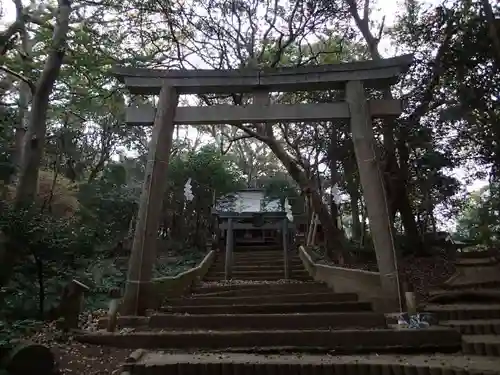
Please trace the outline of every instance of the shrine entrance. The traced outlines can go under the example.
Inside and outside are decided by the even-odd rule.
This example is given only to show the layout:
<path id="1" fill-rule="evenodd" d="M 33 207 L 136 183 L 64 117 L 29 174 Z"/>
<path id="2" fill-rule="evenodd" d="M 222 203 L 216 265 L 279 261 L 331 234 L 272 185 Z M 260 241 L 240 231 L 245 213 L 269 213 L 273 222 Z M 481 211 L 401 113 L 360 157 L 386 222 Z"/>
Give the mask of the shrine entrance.
<path id="1" fill-rule="evenodd" d="M 152 290 L 152 272 L 156 257 L 157 234 L 172 142 L 175 124 L 193 125 L 332 121 L 337 118 L 350 120 L 355 153 L 365 200 L 383 289 L 389 302 L 397 306 L 399 295 L 396 260 L 389 216 L 382 177 L 379 168 L 372 122 L 372 118 L 398 117 L 402 111 L 402 104 L 399 100 L 377 99 L 368 101 L 366 90 L 386 90 L 407 70 L 413 59 L 411 54 L 379 61 L 370 61 L 295 68 L 223 70 L 164 70 L 125 68 L 116 68 L 114 73 L 125 85 L 131 94 L 159 95 L 158 108 L 141 106 L 127 109 L 127 123 L 131 125 L 154 125 L 132 247 L 122 313 L 129 315 L 142 315 L 147 310 Z M 253 104 L 244 106 L 223 105 L 191 107 L 178 107 L 179 94 L 205 94 L 209 93 L 247 93 L 253 96 Z M 328 90 L 342 90 L 345 94 L 345 100 L 340 102 L 307 104 L 270 104 L 270 92 L 285 92 Z"/>

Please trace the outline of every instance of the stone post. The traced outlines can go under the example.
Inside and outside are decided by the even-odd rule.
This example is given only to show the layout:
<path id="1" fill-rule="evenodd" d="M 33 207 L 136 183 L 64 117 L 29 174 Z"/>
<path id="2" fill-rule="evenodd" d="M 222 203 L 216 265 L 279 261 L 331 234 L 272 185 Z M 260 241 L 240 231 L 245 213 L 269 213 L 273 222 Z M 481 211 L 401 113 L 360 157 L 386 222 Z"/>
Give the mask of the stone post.
<path id="1" fill-rule="evenodd" d="M 232 268 L 233 258 L 233 247 L 234 243 L 233 238 L 233 219 L 228 217 L 227 226 L 226 238 L 225 261 L 225 280 L 231 279 Z"/>
<path id="2" fill-rule="evenodd" d="M 161 91 L 155 118 L 152 136 L 150 143 L 145 175 L 138 212 L 129 264 L 126 287 L 123 301 L 122 310 L 122 315 L 143 315 L 148 307 L 153 292 L 152 281 L 153 268 L 156 261 L 156 250 L 158 235 L 158 229 L 164 194 L 167 182 L 167 172 L 173 136 L 175 111 L 178 103 L 178 94 L 175 88 L 168 86 L 164 86 Z"/>
<path id="3" fill-rule="evenodd" d="M 289 244 L 288 237 L 289 239 L 288 226 L 288 219 L 285 217 L 282 222 L 283 249 L 284 259 L 284 275 L 285 279 L 289 279 L 290 277 L 289 260 L 289 256 L 288 252 Z"/>
<path id="4" fill-rule="evenodd" d="M 366 202 L 370 227 L 376 254 L 382 287 L 384 291 L 384 310 L 393 311 L 400 308 L 399 285 L 392 232 L 386 195 L 381 173 L 379 168 L 372 122 L 362 81 L 352 81 L 346 83 L 346 100 L 349 106 L 353 143 L 364 197 Z"/>

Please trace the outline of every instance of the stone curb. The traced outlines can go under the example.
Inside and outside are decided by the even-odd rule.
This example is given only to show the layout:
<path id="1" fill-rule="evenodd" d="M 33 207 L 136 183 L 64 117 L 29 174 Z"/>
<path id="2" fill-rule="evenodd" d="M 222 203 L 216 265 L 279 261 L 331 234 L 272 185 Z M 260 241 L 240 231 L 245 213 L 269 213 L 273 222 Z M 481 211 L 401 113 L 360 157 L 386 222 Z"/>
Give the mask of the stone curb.
<path id="1" fill-rule="evenodd" d="M 486 335 L 493 334 L 500 335 L 500 319 L 496 320 L 461 320 L 441 321 L 440 325 L 457 329 L 464 335 Z"/>
<path id="2" fill-rule="evenodd" d="M 500 339 L 498 336 L 490 335 L 478 335 L 476 336 L 464 336 L 462 339 L 462 351 L 467 355 L 474 355 L 487 356 L 500 357 Z M 500 368 L 500 360 L 499 362 L 499 370 Z"/>
<path id="3" fill-rule="evenodd" d="M 424 311 L 435 314 L 439 321 L 460 320 L 489 319 L 500 319 L 500 304 L 480 305 L 471 304 L 464 307 L 464 304 L 437 305 L 429 304 L 424 307 Z"/>
<path id="4" fill-rule="evenodd" d="M 279 330 L 248 331 L 240 332 L 236 331 L 142 332 L 121 334 L 111 333 L 98 333 L 74 336 L 75 340 L 84 343 L 111 346 L 124 348 L 189 349 L 263 348 L 292 346 L 294 350 L 299 351 L 310 348 L 323 348 L 347 353 L 374 352 L 453 352 L 460 350 L 461 344 L 461 337 L 458 331 L 451 329 L 436 328 L 420 330 L 399 330 L 383 329 L 361 330 Z"/>
<path id="5" fill-rule="evenodd" d="M 302 303 L 288 303 L 262 304 L 222 305 L 209 305 L 187 306 L 180 305 L 164 307 L 159 310 L 163 312 L 190 314 L 235 314 L 242 313 L 246 314 L 259 313 L 295 313 L 318 312 L 343 312 L 366 311 L 372 311 L 372 306 L 370 302 L 358 302 L 322 302 L 316 303 L 312 302 Z"/>
<path id="6" fill-rule="evenodd" d="M 398 364 L 371 364 L 367 363 L 347 364 L 295 364 L 291 365 L 283 364 L 239 363 L 178 363 L 159 366 L 137 366 L 130 372 L 121 374 L 140 375 L 183 375 L 187 374 L 194 375 L 203 375 L 207 374 L 214 375 L 238 374 L 253 375 L 261 374 L 274 375 L 333 375 L 349 375 L 353 374 L 358 375 L 477 375 L 496 375 L 500 374 L 500 370 L 497 372 L 478 372 L 473 370 L 469 371 L 462 368 L 421 366 Z"/>
<path id="7" fill-rule="evenodd" d="M 298 294 L 264 295 L 224 297 L 196 297 L 178 298 L 169 300 L 167 304 L 170 305 L 196 306 L 203 305 L 229 305 L 250 304 L 281 303 L 295 303 L 318 302 L 353 302 L 358 301 L 358 295 L 354 293 L 330 293 L 304 293 Z"/>

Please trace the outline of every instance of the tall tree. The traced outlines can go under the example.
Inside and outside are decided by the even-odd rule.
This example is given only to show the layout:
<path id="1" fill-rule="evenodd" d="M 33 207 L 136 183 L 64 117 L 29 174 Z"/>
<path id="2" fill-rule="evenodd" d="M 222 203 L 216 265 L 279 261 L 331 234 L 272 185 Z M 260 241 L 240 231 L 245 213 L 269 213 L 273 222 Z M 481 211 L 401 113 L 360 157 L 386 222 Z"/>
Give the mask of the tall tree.
<path id="1" fill-rule="evenodd" d="M 185 66 L 193 64 L 187 56 L 193 53 L 206 65 L 216 69 L 255 67 L 276 67 L 286 65 L 302 65 L 314 62 L 318 55 L 332 53 L 322 49 L 312 54 L 308 46 L 302 42 L 316 34 L 321 38 L 329 37 L 328 32 L 322 31 L 327 27 L 338 22 L 337 18 L 331 21 L 324 5 L 321 1 L 308 2 L 294 1 L 283 6 L 272 2 L 263 3 L 258 0 L 227 2 L 199 0 L 191 6 L 161 1 L 157 3 L 160 11 L 172 30 L 196 30 L 183 36 L 183 40 L 176 39 L 178 62 Z M 237 125 L 244 133 L 266 144 L 305 193 L 310 194 L 313 205 L 322 223 L 330 248 L 341 249 L 345 247 L 343 234 L 336 226 L 322 197 L 316 180 L 308 175 L 303 166 L 310 163 L 299 155 L 291 154 L 281 140 L 279 133 L 269 124 Z M 251 99 L 236 93 L 227 98 L 212 97 L 204 96 L 200 98 L 208 105 L 223 101 L 229 101 L 236 105 L 242 105 Z M 340 6 L 337 10 L 339 18 L 344 13 Z M 308 50 L 309 54 L 303 54 L 304 50 Z"/>

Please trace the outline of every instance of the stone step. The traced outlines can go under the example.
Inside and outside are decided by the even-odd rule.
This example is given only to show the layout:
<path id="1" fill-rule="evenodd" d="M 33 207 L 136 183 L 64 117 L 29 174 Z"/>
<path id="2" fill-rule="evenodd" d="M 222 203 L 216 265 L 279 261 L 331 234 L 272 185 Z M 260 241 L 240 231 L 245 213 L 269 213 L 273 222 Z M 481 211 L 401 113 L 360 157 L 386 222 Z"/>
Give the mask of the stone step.
<path id="1" fill-rule="evenodd" d="M 73 338 L 77 341 L 89 344 L 104 345 L 123 348 L 164 349 L 211 349 L 250 350 L 254 348 L 261 350 L 267 348 L 284 348 L 295 351 L 316 349 L 333 350 L 337 353 L 382 352 L 388 352 L 396 350 L 400 352 L 452 352 L 460 350 L 461 344 L 461 336 L 456 330 L 438 327 L 418 330 L 403 330 L 383 329 L 361 330 L 290 330 L 222 331 L 173 331 L 116 333 L 100 332 L 85 334 L 76 334 Z"/>
<path id="2" fill-rule="evenodd" d="M 273 281 L 284 280 L 285 276 L 284 272 L 246 272 L 242 273 L 234 272 L 231 275 L 231 280 L 254 281 Z M 306 281 L 311 280 L 311 277 L 305 270 L 301 271 L 290 272 L 289 279 L 295 280 Z M 204 277 L 202 281 L 209 282 L 216 281 L 225 280 L 225 276 L 224 273 L 213 273 Z"/>
<path id="3" fill-rule="evenodd" d="M 498 249 L 490 249 L 486 250 L 469 252 L 465 252 L 457 254 L 457 258 L 460 260 L 465 259 L 477 259 L 494 257 L 500 255 L 500 253 Z"/>
<path id="4" fill-rule="evenodd" d="M 282 245 L 278 242 L 271 243 L 248 243 L 246 244 L 240 243 L 234 246 L 233 251 L 238 253 L 253 252 L 276 252 L 283 251 Z"/>
<path id="5" fill-rule="evenodd" d="M 283 255 L 274 255 L 272 256 L 262 256 L 242 257 L 234 256 L 233 259 L 236 262 L 246 263 L 270 261 L 284 261 L 284 259 Z M 300 261 L 300 259 L 297 255 L 292 257 L 287 258 L 292 261 Z"/>
<path id="6" fill-rule="evenodd" d="M 404 355 L 374 354 L 342 356 L 338 355 L 305 354 L 274 354 L 232 353 L 228 352 L 220 353 L 178 353 L 152 352 L 137 350 L 127 360 L 123 370 L 132 375 L 184 375 L 188 374 L 195 375 L 211 374 L 215 375 L 232 374 L 261 375 L 265 374 L 272 375 L 284 374 L 289 375 L 328 375 L 350 374 L 363 375 L 386 374 L 411 374 L 428 375 L 445 374 L 450 375 L 499 374 L 498 359 L 493 358 L 457 355 L 453 354 L 419 355 Z"/>
<path id="7" fill-rule="evenodd" d="M 256 289 L 262 290 L 263 293 L 274 292 L 281 292 L 286 293 L 290 291 L 294 291 L 294 293 L 305 292 L 310 292 L 320 290 L 330 290 L 324 283 L 309 281 L 305 282 L 291 281 L 269 282 L 254 282 L 256 283 L 248 282 L 243 283 L 241 282 L 232 282 L 230 281 L 223 285 L 211 284 L 203 284 L 192 289 L 192 294 L 202 294 L 226 291 L 242 291 L 251 289 L 255 290 Z"/>
<path id="8" fill-rule="evenodd" d="M 167 306 L 160 309 L 160 311 L 172 313 L 199 314 L 249 314 L 282 313 L 296 313 L 319 312 L 338 312 L 361 311 L 371 311 L 372 307 L 370 302 L 363 302 L 356 301 L 352 302 L 326 302 L 284 303 L 280 303 L 232 305 L 209 305 L 187 306 L 175 305 L 177 306 Z"/>
<path id="9" fill-rule="evenodd" d="M 297 302 L 339 302 L 358 301 L 358 296 L 354 293 L 331 293 L 312 293 L 296 294 L 274 295 L 241 296 L 229 297 L 206 297 L 190 296 L 183 298 L 178 298 L 167 301 L 172 305 L 196 306 L 201 305 L 239 305 L 248 304 L 250 305 L 262 303 L 292 303 Z"/>
<path id="10" fill-rule="evenodd" d="M 261 257 L 283 257 L 285 252 L 281 249 L 277 249 L 279 250 L 269 251 L 235 251 L 232 253 L 234 257 L 248 258 Z M 297 251 L 289 251 L 288 253 L 288 257 L 299 256 L 299 252 Z M 225 251 L 223 251 L 218 254 L 225 257 Z"/>
<path id="11" fill-rule="evenodd" d="M 236 256 L 249 256 L 260 255 L 264 256 L 271 255 L 283 255 L 284 253 L 282 246 L 267 247 L 252 245 L 236 247 L 235 248 L 232 253 Z M 288 253 L 292 255 L 296 252 L 290 252 Z M 222 254 L 226 253 L 223 250 Z"/>
<path id="12" fill-rule="evenodd" d="M 437 304 L 428 304 L 423 308 L 427 312 L 434 313 L 437 317 L 439 321 L 446 320 L 460 320 L 483 319 L 500 319 L 500 304 L 447 304 L 443 305 Z"/>
<path id="13" fill-rule="evenodd" d="M 469 336 L 462 336 L 462 351 L 467 355 L 475 355 L 496 357 L 500 357 L 500 335 L 473 335 Z M 499 362 L 499 370 L 500 368 L 500 360 Z"/>
<path id="14" fill-rule="evenodd" d="M 259 288 L 257 284 L 253 284 L 254 287 L 247 288 L 241 289 L 231 289 L 227 290 L 204 293 L 203 291 L 199 294 L 195 293 L 191 295 L 194 297 L 208 297 L 210 296 L 215 297 L 254 296 L 262 296 L 265 292 L 265 295 L 274 296 L 294 294 L 301 293 L 332 293 L 332 290 L 325 285 L 322 285 L 315 287 L 304 288 L 302 287 L 283 289 L 265 288 L 267 289 Z M 297 283 L 293 285 L 303 285 Z M 207 287 L 202 289 L 208 289 Z"/>
<path id="15" fill-rule="evenodd" d="M 500 258 L 499 258 L 495 256 L 494 257 L 474 258 L 468 258 L 458 259 L 455 263 L 456 267 L 475 267 L 496 266 L 500 262 Z"/>
<path id="16" fill-rule="evenodd" d="M 449 327 L 457 329 L 464 335 L 479 335 L 500 334 L 500 319 L 485 319 L 483 320 L 453 320 L 443 321 L 439 322 L 440 325 Z"/>
<path id="17" fill-rule="evenodd" d="M 233 250 L 233 256 L 249 257 L 260 256 L 266 257 L 267 256 L 279 256 L 277 255 L 283 256 L 284 253 L 282 248 L 278 247 L 272 248 L 254 248 L 249 246 L 248 248 L 244 248 Z M 222 250 L 220 254 L 225 255 L 225 250 Z"/>
<path id="18" fill-rule="evenodd" d="M 233 261 L 237 263 L 248 263 L 248 264 L 269 262 L 274 263 L 279 262 L 283 263 L 284 261 L 283 256 L 264 257 L 260 257 L 254 256 L 256 257 L 241 258 L 237 257 L 233 257 Z M 288 257 L 289 262 L 296 263 L 302 262 L 299 256 Z M 214 260 L 214 264 L 225 264 L 225 257 L 219 257 Z"/>
<path id="19" fill-rule="evenodd" d="M 251 271 L 232 271 L 231 275 L 233 279 L 242 279 L 253 280 L 266 279 L 266 277 L 275 278 L 284 278 L 284 270 L 262 270 L 258 269 Z M 306 270 L 304 268 L 297 270 L 290 270 L 290 275 L 299 276 L 309 276 Z M 217 277 L 224 278 L 224 272 L 210 271 L 207 273 L 207 277 Z"/>
<path id="20" fill-rule="evenodd" d="M 262 266 L 279 266 L 283 267 L 285 261 L 281 258 L 277 258 L 275 259 L 266 259 L 268 260 L 256 259 L 251 261 L 249 260 L 233 260 L 233 266 L 257 267 Z M 302 266 L 303 262 L 299 259 L 293 259 L 289 261 L 289 266 L 298 266 L 298 265 Z M 221 267 L 225 265 L 225 261 L 219 261 L 221 262 L 216 262 L 211 266 L 216 267 Z"/>
<path id="21" fill-rule="evenodd" d="M 233 259 L 246 260 L 247 260 L 251 261 L 255 259 L 261 259 L 265 260 L 270 259 L 283 259 L 284 257 L 284 253 L 282 252 L 277 252 L 273 254 L 271 253 L 266 254 L 260 253 L 247 254 L 239 253 L 233 253 Z M 288 254 L 288 259 L 300 259 L 300 257 L 298 253 L 294 253 L 292 254 Z M 221 258 L 225 258 L 225 254 L 222 254 Z"/>
<path id="22" fill-rule="evenodd" d="M 149 321 L 149 327 L 154 328 L 177 330 L 246 330 L 253 329 L 257 330 L 310 329 L 338 329 L 361 328 L 367 329 L 380 328 L 387 328 L 385 318 L 383 314 L 371 312 L 350 312 L 346 313 L 310 313 L 288 314 L 221 314 L 207 315 L 203 314 L 195 315 L 165 314 L 155 314 L 150 316 Z"/>
<path id="23" fill-rule="evenodd" d="M 259 263 L 255 264 L 249 263 L 233 263 L 232 267 L 233 271 L 239 269 L 252 271 L 253 270 L 284 270 L 284 261 L 269 263 Z M 295 262 L 293 263 L 288 263 L 289 268 L 296 269 L 304 269 L 303 263 Z M 226 266 L 222 263 L 220 264 L 213 264 L 210 268 L 210 270 L 215 270 L 224 271 Z"/>
<path id="24" fill-rule="evenodd" d="M 418 330 L 411 329 L 407 330 L 381 329 L 363 330 L 285 330 L 275 331 L 271 330 L 253 331 L 173 331 L 147 332 L 117 333 L 100 332 L 73 336 L 75 340 L 89 344 L 106 345 L 123 348 L 164 349 L 225 349 L 234 350 L 255 348 L 259 350 L 267 348 L 284 348 L 297 351 L 312 349 L 335 350 L 336 353 L 389 352 L 396 350 L 400 352 L 433 352 L 437 350 L 441 352 L 454 352 L 460 350 L 461 344 L 460 335 L 456 330 L 438 327 Z"/>
<path id="25" fill-rule="evenodd" d="M 274 257 L 268 257 L 264 258 L 260 257 L 243 258 L 234 257 L 232 258 L 234 263 L 232 264 L 236 264 L 251 265 L 256 264 L 258 265 L 263 264 L 266 262 L 270 262 L 271 264 L 275 264 L 279 262 L 283 265 L 284 260 L 283 256 L 278 256 Z M 290 263 L 298 263 L 302 264 L 302 260 L 297 256 L 287 258 Z M 213 264 L 225 264 L 225 257 L 220 257 L 215 259 Z"/>
<path id="26" fill-rule="evenodd" d="M 240 265 L 238 264 L 233 266 L 232 269 L 233 272 L 264 271 L 283 271 L 284 267 L 283 261 L 281 264 L 274 264 L 268 265 L 270 264 L 260 265 Z M 209 272 L 215 271 L 216 272 L 224 272 L 224 265 L 217 264 L 210 267 Z M 289 268 L 292 270 L 303 270 L 304 266 L 300 263 L 296 263 L 294 264 L 289 264 Z"/>
<path id="27" fill-rule="evenodd" d="M 278 261 L 269 262 L 269 261 L 251 263 L 247 262 L 233 262 L 233 269 L 238 268 L 261 268 L 265 269 L 267 267 L 271 269 L 284 269 L 284 264 L 283 260 Z M 288 262 L 290 268 L 299 268 L 303 269 L 305 267 L 301 261 L 296 261 L 294 262 Z M 210 269 L 217 269 L 221 271 L 225 271 L 225 263 L 215 263 L 211 265 Z"/>
<path id="28" fill-rule="evenodd" d="M 250 255 L 248 256 L 260 254 L 266 255 L 271 254 L 283 254 L 283 248 L 279 245 L 270 246 L 254 245 L 249 245 L 245 246 L 236 246 L 233 250 L 233 254 L 240 255 Z M 220 252 L 225 253 L 225 249 Z"/>
<path id="29" fill-rule="evenodd" d="M 239 261 L 250 261 L 248 262 L 260 260 L 262 261 L 279 259 L 283 260 L 284 258 L 284 254 L 282 253 L 278 253 L 274 254 L 254 254 L 250 255 L 238 254 L 233 254 L 233 259 Z M 290 254 L 288 258 L 291 259 L 300 259 L 300 257 L 296 254 Z"/>
<path id="30" fill-rule="evenodd" d="M 254 276 L 232 276 L 230 280 L 237 281 L 276 281 L 285 280 L 285 275 L 273 275 L 275 276 L 267 275 L 256 275 Z M 304 274 L 291 274 L 289 278 L 290 280 L 307 281 L 311 280 L 311 276 Z M 223 281 L 226 279 L 222 274 L 217 276 L 208 276 L 203 279 L 204 282 L 216 282 Z"/>
<path id="31" fill-rule="evenodd" d="M 429 298 L 427 299 L 427 303 L 440 304 L 464 303 L 489 304 L 493 303 L 500 304 L 500 291 L 495 289 L 466 289 L 464 290 L 457 290 L 453 291 L 445 290 L 435 290 L 429 292 Z"/>
<path id="32" fill-rule="evenodd" d="M 499 288 L 500 286 L 500 281 L 496 280 L 491 280 L 493 281 L 476 282 L 458 283 L 450 285 L 444 284 L 441 285 L 441 288 L 445 290 L 459 290 L 482 289 L 488 289 Z"/>

